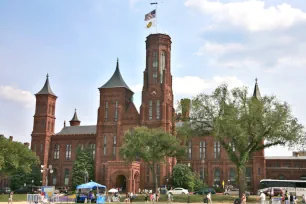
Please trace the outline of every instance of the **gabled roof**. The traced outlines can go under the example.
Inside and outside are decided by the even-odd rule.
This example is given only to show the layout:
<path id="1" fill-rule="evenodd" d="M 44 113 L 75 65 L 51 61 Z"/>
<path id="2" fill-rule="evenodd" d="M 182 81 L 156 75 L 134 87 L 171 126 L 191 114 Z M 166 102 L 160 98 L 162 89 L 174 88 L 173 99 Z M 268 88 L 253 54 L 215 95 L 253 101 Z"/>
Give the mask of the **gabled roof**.
<path id="1" fill-rule="evenodd" d="M 259 100 L 261 100 L 261 95 L 259 90 L 258 81 L 257 83 L 258 79 L 256 77 L 255 82 L 256 80 L 253 94 L 253 98 L 254 97 Z"/>
<path id="2" fill-rule="evenodd" d="M 77 135 L 86 134 L 84 135 L 89 134 L 96 134 L 96 127 L 97 129 L 96 125 L 91 125 L 93 126 L 71 126 L 65 127 L 58 133 L 55 135 Z"/>
<path id="3" fill-rule="evenodd" d="M 56 96 L 53 92 L 49 83 L 49 78 L 48 74 L 47 74 L 45 83 L 42 89 L 36 94 L 34 95 L 45 95 L 49 94 L 55 96 Z"/>
<path id="4" fill-rule="evenodd" d="M 77 113 L 75 108 L 75 112 L 73 118 L 68 122 L 80 122 L 80 120 L 78 118 Z"/>
<path id="5" fill-rule="evenodd" d="M 133 92 L 128 86 L 123 79 L 119 69 L 119 61 L 117 58 L 117 63 L 115 71 L 112 77 L 102 86 L 99 88 L 112 88 L 123 87 Z"/>

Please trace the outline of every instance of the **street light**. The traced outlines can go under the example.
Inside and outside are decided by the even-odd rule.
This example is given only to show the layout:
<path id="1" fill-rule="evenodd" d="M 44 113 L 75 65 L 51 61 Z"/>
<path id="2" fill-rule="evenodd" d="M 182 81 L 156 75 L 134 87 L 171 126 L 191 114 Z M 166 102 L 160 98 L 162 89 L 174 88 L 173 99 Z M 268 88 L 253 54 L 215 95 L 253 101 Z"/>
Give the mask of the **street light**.
<path id="1" fill-rule="evenodd" d="M 44 167 L 44 165 L 41 165 L 41 169 L 42 177 L 45 170 L 47 172 L 46 177 L 46 186 L 48 186 L 48 174 L 50 171 L 51 176 L 53 172 L 52 165 L 48 165 L 50 166 L 47 168 Z"/>

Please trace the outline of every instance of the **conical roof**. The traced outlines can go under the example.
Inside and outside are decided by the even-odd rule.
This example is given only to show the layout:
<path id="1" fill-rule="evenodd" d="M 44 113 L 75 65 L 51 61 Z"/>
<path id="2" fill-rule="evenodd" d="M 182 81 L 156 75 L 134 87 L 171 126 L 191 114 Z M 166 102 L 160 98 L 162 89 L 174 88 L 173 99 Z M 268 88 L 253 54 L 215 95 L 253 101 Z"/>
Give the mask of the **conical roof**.
<path id="1" fill-rule="evenodd" d="M 49 83 L 49 75 L 47 74 L 45 83 L 43 87 L 36 95 L 45 94 L 47 95 L 48 94 L 55 96 L 56 96 L 53 92 Z"/>
<path id="2" fill-rule="evenodd" d="M 261 100 L 261 96 L 258 84 L 258 80 L 256 77 L 255 81 L 255 85 L 254 89 L 253 96 L 254 97 L 259 100 Z"/>
<path id="3" fill-rule="evenodd" d="M 80 122 L 80 120 L 78 118 L 77 113 L 75 108 L 75 112 L 73 118 L 68 122 Z"/>
<path id="4" fill-rule="evenodd" d="M 117 58 L 117 63 L 115 71 L 111 78 L 102 86 L 99 88 L 112 88 L 123 87 L 131 91 L 132 91 L 128 86 L 123 79 L 119 69 L 119 61 Z"/>

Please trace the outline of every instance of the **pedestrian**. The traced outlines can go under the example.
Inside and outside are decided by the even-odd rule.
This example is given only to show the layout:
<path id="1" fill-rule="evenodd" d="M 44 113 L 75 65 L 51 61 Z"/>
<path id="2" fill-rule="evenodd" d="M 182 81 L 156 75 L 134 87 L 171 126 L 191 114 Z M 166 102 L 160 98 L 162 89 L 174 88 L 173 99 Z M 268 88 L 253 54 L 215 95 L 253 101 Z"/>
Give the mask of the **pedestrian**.
<path id="1" fill-rule="evenodd" d="M 306 204 L 306 197 L 303 193 L 302 196 L 302 204 Z"/>
<path id="2" fill-rule="evenodd" d="M 265 204 L 266 195 L 261 191 L 260 192 L 260 204 Z"/>
<path id="3" fill-rule="evenodd" d="M 246 204 L 246 195 L 244 194 L 242 194 L 241 200 L 241 204 Z"/>
<path id="4" fill-rule="evenodd" d="M 133 200 L 133 195 L 134 197 L 133 192 L 131 192 L 130 195 L 130 201 L 132 204 Z"/>
<path id="5" fill-rule="evenodd" d="M 206 197 L 207 197 L 207 203 L 210 202 L 208 203 L 212 204 L 211 192 L 209 192 Z"/>
<path id="6" fill-rule="evenodd" d="M 168 203 L 172 203 L 172 193 L 168 193 Z"/>
<path id="7" fill-rule="evenodd" d="M 290 199 L 290 204 L 294 204 L 294 200 L 295 200 L 293 195 L 294 194 L 290 193 L 290 197 L 289 201 Z"/>
<path id="8" fill-rule="evenodd" d="M 8 204 L 12 204 L 13 202 L 13 192 L 10 192 L 9 195 L 8 200 Z"/>

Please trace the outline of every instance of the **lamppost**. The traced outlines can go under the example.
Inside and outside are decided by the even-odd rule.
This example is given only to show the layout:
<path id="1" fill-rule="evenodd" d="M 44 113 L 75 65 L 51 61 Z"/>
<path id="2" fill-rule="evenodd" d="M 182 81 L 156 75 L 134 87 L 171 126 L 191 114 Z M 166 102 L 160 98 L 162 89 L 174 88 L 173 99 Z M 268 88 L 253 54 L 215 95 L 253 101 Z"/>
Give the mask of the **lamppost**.
<path id="1" fill-rule="evenodd" d="M 41 165 L 41 168 L 42 178 L 43 176 L 44 171 L 48 172 L 46 174 L 46 186 L 48 186 L 48 174 L 50 171 L 51 176 L 53 172 L 52 165 L 49 165 L 48 169 L 47 167 L 46 169 L 44 165 Z M 43 178 L 42 179 L 43 181 Z"/>
<path id="2" fill-rule="evenodd" d="M 188 198 L 187 203 L 190 203 L 190 196 L 188 191 Z M 191 165 L 189 162 L 188 165 L 189 169 Z"/>

